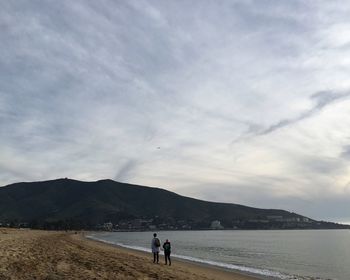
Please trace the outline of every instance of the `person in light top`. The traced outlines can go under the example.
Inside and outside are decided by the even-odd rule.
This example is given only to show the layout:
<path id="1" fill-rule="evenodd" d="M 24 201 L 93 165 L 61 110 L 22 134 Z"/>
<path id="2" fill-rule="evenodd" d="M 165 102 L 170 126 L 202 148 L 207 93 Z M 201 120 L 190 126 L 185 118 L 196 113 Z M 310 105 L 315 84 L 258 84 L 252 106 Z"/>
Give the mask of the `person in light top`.
<path id="1" fill-rule="evenodd" d="M 155 263 L 159 263 L 159 254 L 161 243 L 159 239 L 158 237 L 157 239 L 157 234 L 155 233 L 154 232 L 153 237 L 151 244 L 151 247 L 153 255 L 153 262 Z"/>

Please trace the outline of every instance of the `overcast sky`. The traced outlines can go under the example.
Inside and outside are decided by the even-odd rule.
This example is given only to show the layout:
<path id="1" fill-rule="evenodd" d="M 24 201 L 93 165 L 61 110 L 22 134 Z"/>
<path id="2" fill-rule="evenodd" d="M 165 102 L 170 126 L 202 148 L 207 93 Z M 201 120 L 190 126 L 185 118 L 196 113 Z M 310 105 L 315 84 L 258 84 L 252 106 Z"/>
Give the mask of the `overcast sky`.
<path id="1" fill-rule="evenodd" d="M 281 208 L 318 219 L 350 222 L 350 4 L 346 1 L 247 1 L 113 1 L 16 1 L 0 1 L 0 185 L 21 181 L 34 181 L 66 177 L 88 181 L 108 178 L 125 182 L 161 187 L 185 195 L 207 200 L 236 203 L 265 208 Z"/>

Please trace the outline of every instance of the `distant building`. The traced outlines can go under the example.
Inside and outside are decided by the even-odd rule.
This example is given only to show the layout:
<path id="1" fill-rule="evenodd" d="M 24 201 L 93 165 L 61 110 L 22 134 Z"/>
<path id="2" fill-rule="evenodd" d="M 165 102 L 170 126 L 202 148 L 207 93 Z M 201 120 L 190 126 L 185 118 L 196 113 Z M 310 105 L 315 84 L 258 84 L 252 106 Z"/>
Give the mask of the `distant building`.
<path id="1" fill-rule="evenodd" d="M 106 231 L 112 231 L 113 227 L 113 224 L 110 222 L 106 223 L 103 224 L 103 229 Z"/>
<path id="2" fill-rule="evenodd" d="M 224 227 L 222 226 L 220 221 L 219 220 L 215 220 L 211 222 L 211 224 L 210 228 L 213 229 L 223 229 Z"/>

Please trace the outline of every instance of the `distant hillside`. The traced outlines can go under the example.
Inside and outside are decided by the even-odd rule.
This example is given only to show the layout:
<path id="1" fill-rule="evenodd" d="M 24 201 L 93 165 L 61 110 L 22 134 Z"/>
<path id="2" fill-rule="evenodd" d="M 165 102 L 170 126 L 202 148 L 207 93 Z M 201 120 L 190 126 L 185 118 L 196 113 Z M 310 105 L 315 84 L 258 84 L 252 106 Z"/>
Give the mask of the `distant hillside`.
<path id="1" fill-rule="evenodd" d="M 161 189 L 121 183 L 110 180 L 102 180 L 95 182 L 84 182 L 68 179 L 59 179 L 49 181 L 25 183 L 17 183 L 0 188 L 0 223 L 29 223 L 33 226 L 54 225 L 61 227 L 74 224 L 77 228 L 93 228 L 100 224 L 110 222 L 126 229 L 139 229 L 156 228 L 173 229 L 190 228 L 194 229 L 209 228 L 212 221 L 219 220 L 224 228 L 338 228 L 343 226 L 337 224 L 318 222 L 308 219 L 300 215 L 282 210 L 268 209 L 259 209 L 236 204 L 220 203 L 209 202 L 186 197 Z"/>

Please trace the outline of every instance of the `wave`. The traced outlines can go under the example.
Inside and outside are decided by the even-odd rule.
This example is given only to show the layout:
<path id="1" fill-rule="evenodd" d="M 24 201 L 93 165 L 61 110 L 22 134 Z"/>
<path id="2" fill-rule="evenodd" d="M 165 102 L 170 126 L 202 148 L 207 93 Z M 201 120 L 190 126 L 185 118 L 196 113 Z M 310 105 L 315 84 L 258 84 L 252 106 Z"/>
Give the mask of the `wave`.
<path id="1" fill-rule="evenodd" d="M 215 261 L 207 260 L 189 256 L 174 254 L 172 254 L 172 258 L 173 257 L 193 262 L 203 264 L 209 265 L 226 269 L 243 272 L 249 274 L 253 274 L 263 276 L 269 278 L 288 280 L 312 280 L 316 279 L 318 280 L 322 280 L 321 278 L 317 278 L 305 276 L 290 275 L 275 271 L 267 269 L 262 269 L 250 267 L 219 262 Z M 86 235 L 87 238 L 108 244 L 123 247 L 129 249 L 145 252 L 150 252 L 150 249 L 144 247 L 138 246 L 133 246 L 117 242 L 110 241 L 103 239 L 90 235 Z M 163 254 L 162 252 L 159 254 Z"/>

